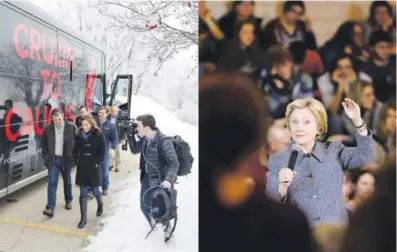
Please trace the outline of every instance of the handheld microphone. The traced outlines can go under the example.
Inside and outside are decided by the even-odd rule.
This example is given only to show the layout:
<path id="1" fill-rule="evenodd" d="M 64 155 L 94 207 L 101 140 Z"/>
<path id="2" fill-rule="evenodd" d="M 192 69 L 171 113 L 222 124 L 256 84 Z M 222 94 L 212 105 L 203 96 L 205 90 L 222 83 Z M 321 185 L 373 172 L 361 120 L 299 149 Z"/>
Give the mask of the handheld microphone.
<path id="1" fill-rule="evenodd" d="M 295 144 L 293 144 L 291 149 L 292 149 L 289 160 L 288 165 L 287 167 L 293 171 L 294 169 L 294 168 L 296 161 L 298 153 L 299 147 L 299 145 Z"/>
<path id="2" fill-rule="evenodd" d="M 299 145 L 295 144 L 293 144 L 291 148 L 292 151 L 291 152 L 287 167 L 288 168 L 292 170 L 293 172 L 294 168 L 296 161 L 298 153 L 299 147 Z M 289 181 L 285 181 L 286 184 Z"/>
<path id="3" fill-rule="evenodd" d="M 295 165 L 298 153 L 299 148 L 300 149 L 298 144 L 294 143 L 291 148 L 291 152 L 287 168 L 291 169 L 293 172 Z M 280 200 L 284 203 L 288 203 L 289 202 L 288 191 L 287 190 L 287 194 Z M 284 183 L 288 183 L 290 181 L 284 181 Z"/>

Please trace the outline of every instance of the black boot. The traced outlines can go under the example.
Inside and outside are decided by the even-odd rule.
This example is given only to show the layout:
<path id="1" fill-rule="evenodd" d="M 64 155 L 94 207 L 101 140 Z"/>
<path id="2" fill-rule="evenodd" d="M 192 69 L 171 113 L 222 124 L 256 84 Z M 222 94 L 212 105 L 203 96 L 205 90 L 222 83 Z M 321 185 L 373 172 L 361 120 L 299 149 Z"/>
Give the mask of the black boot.
<path id="1" fill-rule="evenodd" d="M 99 197 L 96 197 L 98 205 L 97 211 L 96 214 L 98 217 L 102 215 L 103 211 L 103 202 L 101 194 Z"/>
<path id="2" fill-rule="evenodd" d="M 87 221 L 87 197 L 80 197 L 79 200 L 80 205 L 81 219 L 79 223 L 78 224 L 78 228 L 80 229 L 84 227 L 86 225 Z"/>

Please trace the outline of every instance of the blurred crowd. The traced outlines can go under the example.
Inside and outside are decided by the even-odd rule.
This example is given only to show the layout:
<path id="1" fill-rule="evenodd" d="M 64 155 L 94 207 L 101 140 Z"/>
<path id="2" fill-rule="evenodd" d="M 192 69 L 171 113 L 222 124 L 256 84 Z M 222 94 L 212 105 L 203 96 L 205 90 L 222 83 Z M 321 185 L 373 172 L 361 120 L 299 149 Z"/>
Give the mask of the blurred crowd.
<path id="1" fill-rule="evenodd" d="M 205 1 L 200 1 L 199 12 L 199 36 L 200 42 L 199 59 L 201 76 L 211 73 L 241 74 L 250 79 L 247 85 L 252 85 L 264 100 L 268 108 L 269 127 L 266 131 L 266 142 L 256 153 L 262 167 L 266 168 L 269 155 L 285 150 L 292 143 L 289 131 L 285 126 L 285 114 L 287 105 L 296 99 L 312 97 L 322 102 L 328 114 L 328 132 L 322 141 L 340 141 L 346 146 L 356 146 L 355 127 L 345 115 L 341 102 L 346 98 L 351 98 L 360 106 L 362 117 L 373 136 L 377 146 L 377 161 L 358 169 L 345 172 L 343 190 L 347 210 L 351 219 L 361 204 L 371 199 L 379 182 L 378 176 L 388 164 L 395 162 L 396 140 L 396 23 L 394 10 L 388 1 L 373 1 L 370 6 L 368 18 L 359 22 L 348 20 L 341 23 L 334 34 L 329 34 L 329 38 L 321 47 L 317 44 L 312 22 L 307 12 L 303 1 L 287 1 L 282 4 L 282 14 L 264 24 L 263 17 L 254 15 L 257 1 L 232 1 L 228 12 L 217 20 L 213 18 L 211 10 Z M 317 227 L 313 234 L 324 251 L 335 251 L 342 242 L 346 227 L 338 226 Z"/>

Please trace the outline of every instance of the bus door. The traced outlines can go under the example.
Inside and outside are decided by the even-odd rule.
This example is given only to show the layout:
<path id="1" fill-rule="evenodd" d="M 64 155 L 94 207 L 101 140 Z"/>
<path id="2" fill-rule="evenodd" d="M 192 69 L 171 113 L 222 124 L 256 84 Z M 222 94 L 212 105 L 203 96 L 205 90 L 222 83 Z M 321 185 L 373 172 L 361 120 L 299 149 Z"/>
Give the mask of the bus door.
<path id="1" fill-rule="evenodd" d="M 111 88 L 111 93 L 108 100 L 107 100 L 106 104 L 110 106 L 117 105 L 120 109 L 121 114 L 128 117 L 130 116 L 131 108 L 131 100 L 132 92 L 133 76 L 131 75 L 117 75 L 117 76 L 114 82 L 112 83 Z"/>
<path id="2" fill-rule="evenodd" d="M 90 104 L 96 109 L 92 109 L 93 116 L 97 116 L 97 110 L 99 106 L 110 106 L 117 105 L 121 109 L 122 113 L 129 116 L 131 111 L 131 99 L 132 93 L 133 75 L 118 75 L 111 85 L 110 94 L 106 93 L 106 88 L 104 83 L 106 83 L 106 75 L 104 74 L 94 75 L 89 73 L 86 78 L 86 96 L 85 105 Z M 100 101 L 98 97 L 93 93 L 94 91 L 90 83 L 97 79 L 100 79 L 103 86 L 104 93 L 103 96 L 103 101 Z"/>

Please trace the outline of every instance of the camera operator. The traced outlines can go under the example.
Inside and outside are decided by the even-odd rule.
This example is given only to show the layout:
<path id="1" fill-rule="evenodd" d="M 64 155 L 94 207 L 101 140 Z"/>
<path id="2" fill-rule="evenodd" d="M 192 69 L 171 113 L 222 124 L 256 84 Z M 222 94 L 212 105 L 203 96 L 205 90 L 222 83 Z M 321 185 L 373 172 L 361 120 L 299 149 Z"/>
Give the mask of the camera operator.
<path id="1" fill-rule="evenodd" d="M 149 207 L 149 201 L 154 191 L 160 186 L 164 188 L 171 188 L 176 180 L 179 167 L 178 158 L 172 141 L 168 139 L 164 139 L 166 136 L 157 128 L 155 118 L 151 115 L 147 114 L 136 117 L 136 131 L 132 126 L 128 133 L 128 140 L 131 151 L 133 154 L 141 153 L 139 170 L 140 168 L 141 195 L 140 199 L 141 209 L 148 222 L 152 229 L 155 224 L 154 221 L 151 217 Z M 170 223 L 162 223 L 164 228 L 164 238 L 166 242 L 171 238 L 172 230 Z M 162 143 L 162 151 L 161 156 L 164 157 L 166 165 L 160 167 L 160 156 L 158 144 Z"/>

